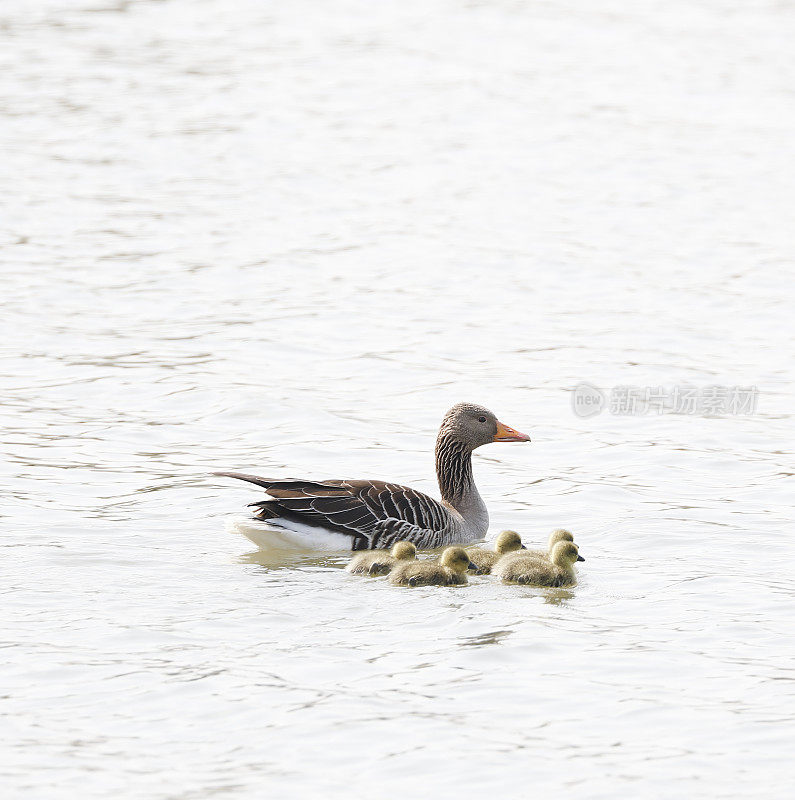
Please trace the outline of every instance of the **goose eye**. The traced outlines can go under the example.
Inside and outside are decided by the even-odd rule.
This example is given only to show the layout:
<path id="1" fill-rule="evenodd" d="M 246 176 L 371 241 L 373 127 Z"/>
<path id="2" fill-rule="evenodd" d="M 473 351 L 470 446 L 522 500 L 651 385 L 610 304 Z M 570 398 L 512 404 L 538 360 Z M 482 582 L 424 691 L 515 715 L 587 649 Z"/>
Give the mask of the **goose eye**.
<path id="1" fill-rule="evenodd" d="M 477 420 L 481 423 L 485 423 L 486 421 L 486 417 L 484 416 L 480 416 Z"/>

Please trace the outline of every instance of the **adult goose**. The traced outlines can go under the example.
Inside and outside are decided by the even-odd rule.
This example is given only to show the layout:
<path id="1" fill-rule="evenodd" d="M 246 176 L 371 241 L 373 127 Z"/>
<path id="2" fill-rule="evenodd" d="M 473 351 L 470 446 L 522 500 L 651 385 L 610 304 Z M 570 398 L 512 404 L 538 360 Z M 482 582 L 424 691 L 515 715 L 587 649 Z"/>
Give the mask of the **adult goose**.
<path id="1" fill-rule="evenodd" d="M 529 437 L 498 421 L 495 415 L 484 407 L 468 403 L 459 403 L 451 408 L 444 417 L 437 438 L 435 452 L 437 477 L 441 494 L 441 502 L 409 487 L 377 480 L 277 480 L 234 472 L 218 472 L 213 474 L 243 480 L 264 488 L 270 498 L 250 504 L 256 517 L 280 528 L 307 534 L 306 545 L 312 549 L 338 549 L 365 550 L 390 547 L 399 540 L 411 541 L 417 548 L 434 548 L 456 543 L 469 543 L 482 539 L 488 530 L 487 509 L 475 485 L 472 472 L 471 455 L 476 448 L 491 442 L 529 442 Z M 301 537 L 278 537 L 282 546 L 301 547 Z"/>

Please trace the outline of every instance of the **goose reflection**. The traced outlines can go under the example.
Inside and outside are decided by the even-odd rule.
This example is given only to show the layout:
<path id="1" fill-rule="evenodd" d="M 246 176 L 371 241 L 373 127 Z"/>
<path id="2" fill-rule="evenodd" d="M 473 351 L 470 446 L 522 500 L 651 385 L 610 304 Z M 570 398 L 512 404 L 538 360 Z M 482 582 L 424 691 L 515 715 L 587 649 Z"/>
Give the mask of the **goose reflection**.
<path id="1" fill-rule="evenodd" d="M 473 636 L 464 637 L 458 644 L 462 647 L 480 647 L 488 645 L 499 644 L 514 632 L 511 630 L 496 630 Z"/>
<path id="2" fill-rule="evenodd" d="M 272 551 L 256 550 L 236 557 L 236 563 L 257 565 L 271 569 L 292 569 L 298 566 L 303 567 L 342 567 L 347 561 L 347 554 L 326 554 L 322 555 L 281 551 Z"/>

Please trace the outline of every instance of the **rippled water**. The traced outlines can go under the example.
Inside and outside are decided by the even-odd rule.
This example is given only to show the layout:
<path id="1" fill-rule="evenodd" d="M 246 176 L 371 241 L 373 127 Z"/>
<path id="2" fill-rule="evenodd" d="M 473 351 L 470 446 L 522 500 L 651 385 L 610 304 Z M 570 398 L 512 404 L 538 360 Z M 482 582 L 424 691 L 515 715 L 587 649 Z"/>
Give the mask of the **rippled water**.
<path id="1" fill-rule="evenodd" d="M 5 177 L 0 225 L 3 462 L 1 776 L 6 797 L 393 797 L 404 791 L 442 796 L 561 791 L 568 798 L 788 796 L 793 773 L 792 307 L 795 193 L 793 7 L 788 3 L 654 2 L 437 3 L 6 0 L 0 8 L 0 133 Z M 272 565 L 224 528 L 258 493 L 206 475 L 217 468 L 274 475 L 389 478 L 435 493 L 431 447 L 442 412 L 459 399 L 481 402 L 533 438 L 533 444 L 482 448 L 474 468 L 496 532 L 509 525 L 539 543 L 553 526 L 571 526 L 586 558 L 575 589 L 551 591 L 505 586 L 483 577 L 458 590 L 401 590 L 344 573 L 345 554 Z M 571 389 L 582 380 L 600 386 L 755 385 L 760 391 L 757 414 L 735 416 L 572 414 Z"/>

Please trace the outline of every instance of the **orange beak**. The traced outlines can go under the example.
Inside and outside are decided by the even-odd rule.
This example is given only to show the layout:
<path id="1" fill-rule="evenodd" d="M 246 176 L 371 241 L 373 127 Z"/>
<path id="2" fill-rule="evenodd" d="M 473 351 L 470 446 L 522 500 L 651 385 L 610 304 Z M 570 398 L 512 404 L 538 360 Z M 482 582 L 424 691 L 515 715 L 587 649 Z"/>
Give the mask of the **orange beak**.
<path id="1" fill-rule="evenodd" d="M 498 421 L 497 422 L 497 431 L 493 439 L 494 442 L 527 442 L 531 441 L 530 437 Z"/>

